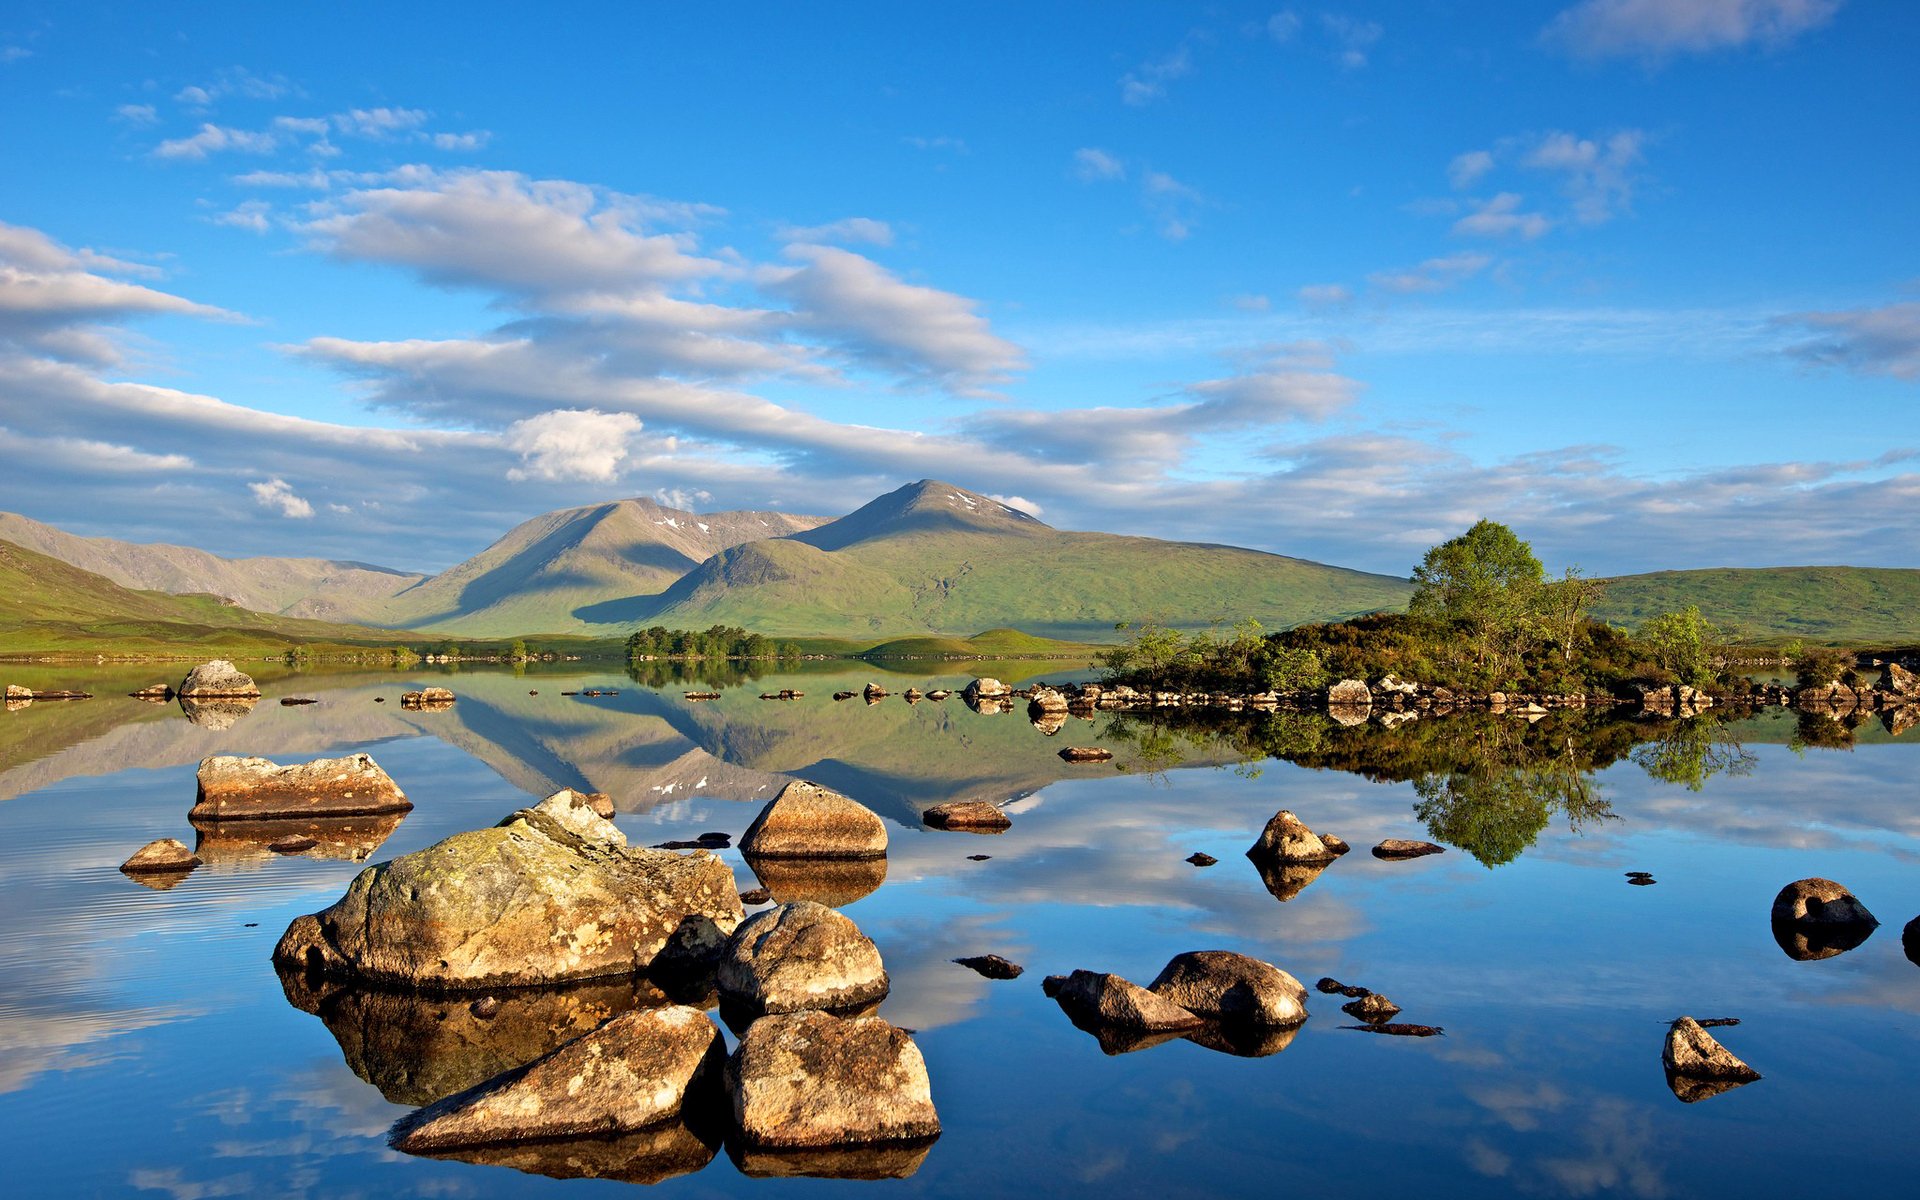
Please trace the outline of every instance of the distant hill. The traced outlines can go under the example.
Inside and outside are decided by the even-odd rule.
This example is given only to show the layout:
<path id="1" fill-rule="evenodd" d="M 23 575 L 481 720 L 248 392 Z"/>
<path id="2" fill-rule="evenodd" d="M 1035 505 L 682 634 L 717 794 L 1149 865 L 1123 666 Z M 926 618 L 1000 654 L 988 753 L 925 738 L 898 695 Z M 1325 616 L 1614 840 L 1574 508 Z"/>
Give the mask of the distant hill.
<path id="1" fill-rule="evenodd" d="M 226 603 L 222 598 L 208 595 L 180 595 L 124 588 L 112 580 L 6 541 L 0 543 L 0 653 L 85 650 L 110 644 L 117 650 L 186 651 L 214 648 L 281 649 L 300 643 L 394 640 L 392 632 L 258 612 Z"/>
<path id="2" fill-rule="evenodd" d="M 1657 614 L 1694 605 L 1728 637 L 1742 641 L 1799 639 L 1814 643 L 1904 644 L 1920 639 L 1920 569 L 1820 567 L 1722 568 L 1660 572 L 1612 578 L 1595 614 L 1599 619 L 1630 628 Z"/>
<path id="3" fill-rule="evenodd" d="M 729 623 L 778 636 L 817 634 L 851 637 L 960 634 L 1011 626 L 1042 637 L 1111 640 L 1116 622 L 1155 619 L 1187 627 L 1252 616 L 1272 628 L 1404 606 L 1411 588 L 1407 581 L 1242 548 L 1059 530 L 997 501 L 938 481 L 924 480 L 878 498 L 848 516 L 791 537 L 751 542 L 723 551 L 675 583 L 643 614 L 647 622 L 687 627 Z"/>
<path id="4" fill-rule="evenodd" d="M 332 620 L 361 620 L 395 594 L 421 580 L 424 576 L 358 562 L 286 557 L 223 558 L 196 548 L 78 536 L 14 513 L 0 512 L 0 539 L 103 576 L 127 588 L 182 594 L 206 593 L 257 611 Z"/>
<path id="5" fill-rule="evenodd" d="M 436 576 L 418 581 L 368 613 L 379 624 L 443 631 L 473 637 L 541 633 L 585 633 L 622 637 L 650 607 L 647 599 L 662 592 L 706 560 L 744 542 L 799 533 L 820 525 L 828 519 L 776 512 L 735 511 L 699 515 L 636 498 L 552 512 L 522 523 L 476 556 Z"/>

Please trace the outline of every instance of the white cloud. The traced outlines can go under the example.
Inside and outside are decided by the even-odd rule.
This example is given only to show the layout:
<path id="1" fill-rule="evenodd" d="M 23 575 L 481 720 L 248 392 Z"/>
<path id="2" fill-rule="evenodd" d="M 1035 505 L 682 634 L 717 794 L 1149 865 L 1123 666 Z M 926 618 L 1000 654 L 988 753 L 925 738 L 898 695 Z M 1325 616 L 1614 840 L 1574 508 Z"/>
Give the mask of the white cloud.
<path id="1" fill-rule="evenodd" d="M 122 104 L 114 110 L 114 118 L 132 125 L 141 126 L 154 124 L 158 119 L 155 107 L 150 104 Z"/>
<path id="2" fill-rule="evenodd" d="M 211 218 L 215 224 L 242 229 L 258 234 L 266 234 L 272 227 L 272 208 L 267 202 L 255 200 L 243 202 L 231 210 L 216 215 Z"/>
<path id="3" fill-rule="evenodd" d="M 1572 203 L 1574 219 L 1585 224 L 1600 224 L 1629 206 L 1634 182 L 1634 168 L 1642 161 L 1643 131 L 1632 129 L 1619 131 L 1597 141 L 1558 131 L 1547 133 L 1521 160 L 1526 167 L 1559 173 L 1563 178 L 1563 190 Z"/>
<path id="4" fill-rule="evenodd" d="M 1303 286 L 1297 290 L 1296 295 L 1299 300 L 1310 309 L 1331 309 L 1343 306 L 1351 302 L 1353 298 L 1353 291 L 1343 284 L 1317 284 Z"/>
<path id="5" fill-rule="evenodd" d="M 211 154 L 227 151 L 260 154 L 273 152 L 279 143 L 271 133 L 248 131 L 204 122 L 197 132 L 187 137 L 163 141 L 152 152 L 154 157 L 163 159 L 201 161 Z"/>
<path id="6" fill-rule="evenodd" d="M 310 503 L 294 493 L 291 487 L 284 479 L 274 478 L 269 480 L 249 483 L 248 487 L 258 505 L 285 518 L 302 520 L 312 518 L 314 511 Z"/>
<path id="7" fill-rule="evenodd" d="M 1920 380 L 1920 302 L 1905 302 L 1875 308 L 1790 314 L 1776 319 L 1777 324 L 1816 332 L 1816 338 L 1787 347 L 1787 353 L 1810 363 L 1844 368 L 1864 374 L 1886 375 L 1905 380 Z"/>
<path id="8" fill-rule="evenodd" d="M 852 217 L 816 226 L 803 227 L 787 226 L 779 230 L 779 236 L 787 242 L 866 244 L 885 247 L 894 244 L 894 231 L 888 223 L 867 217 Z"/>
<path id="9" fill-rule="evenodd" d="M 1491 152 L 1486 150 L 1474 150 L 1457 155 L 1451 162 L 1448 169 L 1449 180 L 1455 189 L 1463 189 L 1470 186 L 1494 167 L 1494 158 Z"/>
<path id="10" fill-rule="evenodd" d="M 232 314 L 155 289 L 110 278 L 98 272 L 117 274 L 152 274 L 151 269 L 85 250 L 71 251 L 36 230 L 0 223 L 0 351 L 22 349 L 64 360 L 100 364 L 116 362 L 120 356 L 117 341 L 99 326 L 137 315 L 186 315 L 231 320 Z"/>
<path id="11" fill-rule="evenodd" d="M 1656 60 L 1680 53 L 1704 53 L 1756 44 L 1776 49 L 1829 22 L 1841 7 L 1841 0 L 1584 0 L 1559 14 L 1545 29 L 1545 38 L 1583 57 L 1633 56 Z"/>
<path id="12" fill-rule="evenodd" d="M 1083 147 L 1075 151 L 1072 158 L 1074 175 L 1082 182 L 1093 182 L 1125 179 L 1126 166 L 1119 158 L 1100 148 Z"/>
<path id="13" fill-rule="evenodd" d="M 1142 63 L 1139 67 L 1123 76 L 1120 82 L 1122 101 L 1131 106 L 1145 106 L 1165 97 L 1168 84 L 1189 74 L 1192 68 L 1190 48 L 1185 43 L 1164 57 Z"/>
<path id="14" fill-rule="evenodd" d="M 1243 312 L 1266 312 L 1271 310 L 1272 304 L 1271 298 L 1264 294 L 1246 293 L 1229 296 L 1228 303 L 1234 308 Z"/>
<path id="15" fill-rule="evenodd" d="M 1044 510 L 1041 505 L 1018 495 L 995 494 L 989 494 L 989 498 L 1009 507 L 1026 513 L 1037 518 L 1043 516 Z"/>
<path id="16" fill-rule="evenodd" d="M 1455 234 L 1480 237 L 1501 238 L 1516 236 L 1524 240 L 1539 238 L 1552 227 L 1552 221 L 1540 213 L 1519 211 L 1524 198 L 1518 193 L 1503 192 L 1480 204 L 1472 211 L 1455 222 L 1452 228 Z"/>
<path id="17" fill-rule="evenodd" d="M 435 147 L 442 150 L 468 152 L 483 149 L 489 144 L 493 135 L 488 130 L 475 130 L 461 133 L 438 132 L 431 135 L 430 140 Z"/>
<path id="18" fill-rule="evenodd" d="M 1300 32 L 1302 22 L 1298 14 L 1290 10 L 1282 10 L 1269 17 L 1265 27 L 1267 33 L 1275 42 L 1283 44 L 1291 42 Z"/>
<path id="19" fill-rule="evenodd" d="M 1158 232 L 1169 241 L 1183 241 L 1191 234 L 1198 210 L 1206 204 L 1205 197 L 1196 189 L 1163 172 L 1148 170 L 1143 173 L 1141 183 L 1142 203 L 1154 218 Z"/>
<path id="20" fill-rule="evenodd" d="M 1335 46 L 1337 61 L 1346 69 L 1356 69 L 1366 66 L 1371 48 L 1383 37 L 1384 29 L 1379 23 L 1332 13 L 1322 13 L 1321 18 L 1322 29 Z"/>
<path id="21" fill-rule="evenodd" d="M 643 429 L 640 419 L 628 413 L 610 413 L 590 410 L 553 410 L 513 423 L 506 432 L 506 443 L 518 452 L 522 465 L 507 471 L 507 479 L 516 482 L 530 480 L 577 480 L 610 483 L 618 477 L 621 463 L 629 456 L 629 442 Z"/>
<path id="22" fill-rule="evenodd" d="M 171 473 L 189 470 L 195 466 L 193 459 L 183 454 L 153 454 L 128 446 L 77 437 L 29 437 L 0 425 L 0 451 L 16 461 L 29 456 L 42 468 L 53 467 L 72 471 L 113 475 Z"/>
<path id="23" fill-rule="evenodd" d="M 1426 260 L 1413 268 L 1375 273 L 1368 276 L 1368 282 L 1374 287 L 1397 294 L 1434 293 L 1444 291 L 1482 272 L 1493 261 L 1487 254 L 1465 252 Z"/>

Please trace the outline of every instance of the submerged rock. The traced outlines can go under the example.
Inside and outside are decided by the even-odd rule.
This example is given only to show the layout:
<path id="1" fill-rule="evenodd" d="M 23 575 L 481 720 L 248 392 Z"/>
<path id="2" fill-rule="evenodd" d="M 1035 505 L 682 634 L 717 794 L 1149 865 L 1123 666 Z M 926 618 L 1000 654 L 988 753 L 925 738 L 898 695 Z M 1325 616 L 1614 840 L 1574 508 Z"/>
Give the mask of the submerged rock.
<path id="1" fill-rule="evenodd" d="M 750 1013 L 780 1014 L 808 1010 L 848 1010 L 876 1002 L 886 996 L 890 985 L 877 948 L 848 917 L 830 908 L 810 901 L 797 901 L 758 912 L 741 922 L 720 957 L 716 980 L 723 998 Z"/>
<path id="2" fill-rule="evenodd" d="M 997 980 L 1010 980 L 1018 977 L 1024 973 L 1024 968 L 996 954 L 958 958 L 950 961 L 974 971 L 984 977 Z"/>
<path id="3" fill-rule="evenodd" d="M 941 1133 L 924 1059 L 908 1033 L 877 1017 L 843 1019 L 820 1011 L 762 1017 L 747 1030 L 725 1068 L 734 1125 L 743 1143 L 757 1149 L 827 1149 L 929 1139 Z"/>
<path id="4" fill-rule="evenodd" d="M 180 697 L 191 699 L 226 698 L 258 698 L 261 694 L 256 682 L 228 660 L 213 660 L 191 669 L 176 691 Z"/>
<path id="5" fill-rule="evenodd" d="M 675 1119 L 690 1096 L 718 1084 L 726 1057 L 720 1030 L 702 1011 L 684 1006 L 630 1011 L 532 1062 L 412 1114 L 394 1126 L 390 1142 L 399 1150 L 414 1152 L 545 1139 L 619 1135 Z"/>
<path id="6" fill-rule="evenodd" d="M 885 855 L 888 837 L 882 819 L 859 803 L 830 789 L 802 780 L 789 783 L 759 814 L 740 839 L 739 847 L 744 855 L 762 858 L 871 858 Z"/>
<path id="7" fill-rule="evenodd" d="M 1263 860 L 1282 862 L 1328 862 L 1339 855 L 1289 810 L 1280 810 L 1271 818 L 1254 844 L 1245 854 L 1257 862 Z"/>
<path id="8" fill-rule="evenodd" d="M 1386 839 L 1372 848 L 1372 854 L 1377 858 L 1385 860 L 1402 860 L 1444 853 L 1444 848 L 1429 842 L 1401 839 Z"/>
<path id="9" fill-rule="evenodd" d="M 130 875 L 147 874 L 171 874 L 188 872 L 201 864 L 202 860 L 193 854 L 184 843 L 172 838 L 163 838 L 151 842 L 141 848 L 121 865 L 120 870 Z"/>
<path id="10" fill-rule="evenodd" d="M 1305 987 L 1289 973 L 1263 961 L 1230 951 L 1198 951 L 1182 953 L 1171 959 L 1147 989 L 1193 1014 L 1223 1021 L 1268 1026 L 1295 1025 L 1307 1018 Z"/>
<path id="11" fill-rule="evenodd" d="M 1356 1026 L 1346 1027 L 1366 1032 L 1390 1036 L 1411 1037 L 1427 1037 L 1444 1035 L 1444 1028 L 1418 1024 L 1389 1022 L 1369 1023 Z"/>
<path id="12" fill-rule="evenodd" d="M 1796 924 L 1842 925 L 1877 925 L 1878 921 L 1852 893 L 1842 885 L 1824 878 L 1812 877 L 1789 884 L 1778 893 L 1772 905 L 1771 916 L 1774 921 Z"/>
<path id="13" fill-rule="evenodd" d="M 334 906 L 294 921 L 275 950 L 275 961 L 325 975 L 402 985 L 462 989 L 536 985 L 634 974 L 644 970 L 687 915 L 705 915 L 730 932 L 743 915 L 731 871 L 709 852 L 676 853 L 629 848 L 617 827 L 597 816 L 570 790 L 512 814 L 497 827 L 468 832 L 361 872 Z"/>
<path id="14" fill-rule="evenodd" d="M 990 833 L 999 833 L 1011 827 L 1012 821 L 1000 808 L 986 801 L 956 801 L 936 805 L 923 812 L 923 822 L 934 829 Z"/>
<path id="15" fill-rule="evenodd" d="M 1113 974 L 1076 970 L 1067 976 L 1049 976 L 1042 987 L 1082 1029 L 1114 1028 L 1128 1031 L 1180 1033 L 1203 1024 L 1202 1019 L 1173 1000 Z"/>
<path id="16" fill-rule="evenodd" d="M 203 760 L 198 768 L 196 802 L 189 815 L 192 820 L 259 820 L 372 815 L 410 811 L 413 806 L 392 779 L 365 753 L 284 767 L 259 757 L 212 756 Z"/>

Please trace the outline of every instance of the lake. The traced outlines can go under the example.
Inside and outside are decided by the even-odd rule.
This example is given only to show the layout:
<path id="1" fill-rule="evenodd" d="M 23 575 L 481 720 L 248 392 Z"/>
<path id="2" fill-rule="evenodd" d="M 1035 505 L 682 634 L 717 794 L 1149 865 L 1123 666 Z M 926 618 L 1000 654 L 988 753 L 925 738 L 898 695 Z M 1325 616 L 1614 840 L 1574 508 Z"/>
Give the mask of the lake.
<path id="1" fill-rule="evenodd" d="M 491 669 L 302 674 L 262 669 L 263 703 L 205 724 L 122 693 L 184 674 L 183 667 L 0 667 L 0 681 L 93 690 L 93 701 L 41 702 L 0 715 L 0 1109 L 11 1195 L 225 1197 L 659 1194 L 1152 1195 L 1708 1196 L 1902 1193 L 1910 1176 L 1920 1051 L 1920 969 L 1903 953 L 1901 928 L 1920 911 L 1920 732 L 1781 714 L 1654 724 L 1561 712 L 1539 722 L 1481 715 L 1345 728 L 1306 714 L 1174 725 L 1102 714 L 1046 736 L 1023 716 L 899 698 L 907 686 L 961 688 L 977 669 L 1015 682 L 1088 677 L 1079 664 L 922 664 L 924 673 L 833 662 L 725 681 L 715 702 L 684 700 L 685 682 L 574 663 Z M 523 998 L 492 1028 L 469 1021 L 461 1003 L 339 997 L 303 1010 L 268 960 L 289 920 L 331 904 L 363 866 L 487 824 L 563 786 L 609 793 L 633 843 L 742 830 L 796 776 L 842 790 L 886 818 L 892 843 L 882 877 L 768 880 L 774 888 L 823 889 L 878 944 L 893 984 L 879 1014 L 916 1032 L 945 1133 L 889 1182 L 753 1177 L 723 1148 L 630 1169 L 642 1183 L 548 1178 L 610 1167 L 563 1153 L 491 1164 L 408 1157 L 385 1144 L 392 1121 L 634 1001 L 630 992 Z M 1308 984 L 1311 1019 L 1277 1052 L 1247 1058 L 1183 1040 L 1110 1055 L 1042 993 L 1041 978 L 1085 967 L 1148 983 L 1174 953 L 1229 948 L 1275 963 Z M 358 751 L 370 752 L 416 803 L 402 821 L 362 822 L 301 855 L 276 855 L 243 830 L 194 831 L 187 819 L 201 757 L 256 753 L 285 763 Z M 1775 942 L 1768 907 L 1782 885 L 1812 875 L 1844 882 L 1884 923 L 1861 946 L 1801 962 Z M 1715 1034 L 1764 1078 L 1692 1104 L 1675 1098 L 1660 1064 L 1667 1023 L 1681 1015 L 1740 1018 Z M 1243 853 L 1279 808 L 1356 849 L 1307 880 L 1266 880 Z M 1372 1036 L 1311 986 L 1324 975 L 1379 991 L 1441 1037 Z M 161 836 L 198 844 L 207 864 L 167 889 L 145 886 L 116 869 L 134 849 Z M 923 829 L 921 810 L 957 798 L 1003 803 L 1014 825 L 997 837 Z M 1391 863 L 1366 853 L 1381 838 L 1433 839 L 1445 854 Z M 993 982 L 949 960 L 994 952 L 1025 966 L 1022 978 Z M 460 700 L 445 712 L 401 711 L 401 690 L 449 686 Z M 1110 747 L 1112 763 L 1069 766 L 1057 754 L 1065 745 Z M 874 705 L 828 698 L 872 679 L 897 693 Z M 743 891 L 757 882 L 735 850 L 724 851 Z M 757 698 L 786 686 L 807 693 L 788 703 Z"/>

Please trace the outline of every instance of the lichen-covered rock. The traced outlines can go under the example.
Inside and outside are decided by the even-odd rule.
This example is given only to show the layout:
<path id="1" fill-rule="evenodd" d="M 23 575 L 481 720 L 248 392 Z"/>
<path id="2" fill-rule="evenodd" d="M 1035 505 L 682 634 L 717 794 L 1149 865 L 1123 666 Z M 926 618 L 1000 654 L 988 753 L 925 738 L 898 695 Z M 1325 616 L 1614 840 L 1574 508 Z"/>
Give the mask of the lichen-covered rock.
<path id="1" fill-rule="evenodd" d="M 450 690 L 438 687 L 430 687 L 417 691 L 402 692 L 401 703 L 403 708 L 419 710 L 445 708 L 455 703 L 457 698 Z"/>
<path id="2" fill-rule="evenodd" d="M 594 814 L 578 793 L 561 792 L 532 808 L 519 810 L 495 827 L 455 835 L 425 849 L 363 870 L 334 906 L 294 921 L 275 950 L 275 961 L 331 976 L 402 985 L 462 989 L 536 985 L 631 975 L 644 970 L 688 915 L 705 915 L 730 932 L 743 917 L 736 883 L 726 865 L 706 850 L 681 853 L 630 848 L 618 828 Z"/>
<path id="3" fill-rule="evenodd" d="M 1180 954 L 1171 959 L 1147 989 L 1189 1012 L 1218 1020 L 1268 1026 L 1294 1025 L 1306 1019 L 1306 989 L 1295 977 L 1271 964 L 1231 951 L 1197 951 Z"/>
<path id="4" fill-rule="evenodd" d="M 923 822 L 934 829 L 984 832 L 1000 832 L 1011 827 L 1011 819 L 998 807 L 986 801 L 955 801 L 936 805 L 923 812 Z"/>
<path id="5" fill-rule="evenodd" d="M 1663 1063 L 1668 1073 L 1670 1086 L 1683 1102 L 1693 1102 L 1726 1090 L 1725 1086 L 1706 1088 L 1678 1086 L 1676 1079 L 1737 1086 L 1761 1078 L 1760 1074 L 1724 1047 L 1692 1017 L 1684 1016 L 1672 1023 L 1663 1048 Z"/>
<path id="6" fill-rule="evenodd" d="M 888 836 L 881 818 L 857 802 L 830 789 L 802 780 L 789 783 L 759 814 L 740 839 L 739 848 L 744 855 L 761 858 L 871 858 L 886 854 Z"/>
<path id="7" fill-rule="evenodd" d="M 212 660 L 191 669 L 176 692 L 182 698 L 258 698 L 261 693 L 255 681 L 227 660 Z"/>
<path id="8" fill-rule="evenodd" d="M 1176 1032 L 1194 1028 L 1204 1023 L 1201 1018 L 1174 1001 L 1113 974 L 1076 970 L 1069 975 L 1048 977 L 1042 987 L 1081 1028 L 1109 1027 L 1144 1032 Z"/>
<path id="9" fill-rule="evenodd" d="M 741 922 L 720 957 L 715 978 L 723 998 L 750 1012 L 778 1014 L 807 1010 L 850 1009 L 875 1002 L 886 996 L 890 985 L 877 948 L 846 915 L 812 901 L 787 902 L 754 914 Z"/>
<path id="10" fill-rule="evenodd" d="M 262 820 L 371 815 L 409 811 L 413 807 L 392 778 L 364 753 L 283 767 L 261 757 L 214 756 L 204 759 L 199 766 L 197 800 L 189 815 L 192 820 Z"/>
<path id="11" fill-rule="evenodd" d="M 1793 924 L 1847 925 L 1878 925 L 1877 920 L 1846 887 L 1828 879 L 1812 877 L 1789 884 L 1778 893 L 1772 905 L 1771 916 L 1774 921 Z"/>
<path id="12" fill-rule="evenodd" d="M 632 1010 L 526 1065 L 414 1113 L 394 1126 L 391 1142 L 399 1150 L 415 1152 L 533 1140 L 626 1134 L 675 1118 L 690 1093 L 718 1083 L 726 1059 L 720 1029 L 701 1011 L 685 1006 Z"/>
<path id="13" fill-rule="evenodd" d="M 1248 858 L 1258 861 L 1264 860 L 1280 862 L 1327 862 L 1338 856 L 1336 852 L 1289 810 L 1281 810 L 1268 822 L 1258 840 L 1246 853 Z"/>
<path id="14" fill-rule="evenodd" d="M 826 1148 L 935 1138 L 941 1132 L 924 1060 L 909 1034 L 878 1017 L 843 1019 L 819 1011 L 764 1017 L 747 1029 L 725 1070 L 734 1124 L 746 1145 L 761 1148 Z"/>
<path id="15" fill-rule="evenodd" d="M 120 871 L 131 875 L 187 872 L 202 864 L 202 860 L 193 854 L 184 843 L 172 838 L 164 838 L 150 842 L 137 851 L 121 865 Z"/>
<path id="16" fill-rule="evenodd" d="M 1920 697 L 1920 675 L 1898 663 L 1889 661 L 1885 666 L 1881 685 L 1886 691 L 1898 696 L 1909 697 Z"/>

